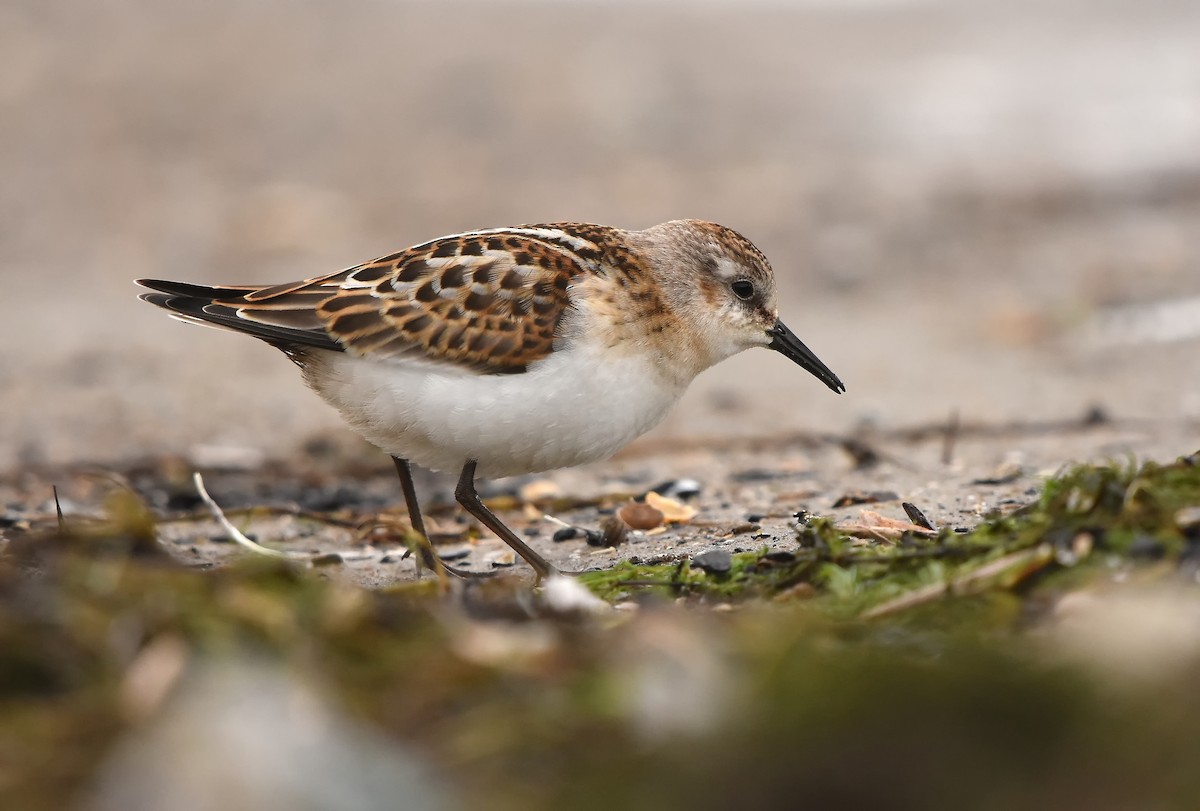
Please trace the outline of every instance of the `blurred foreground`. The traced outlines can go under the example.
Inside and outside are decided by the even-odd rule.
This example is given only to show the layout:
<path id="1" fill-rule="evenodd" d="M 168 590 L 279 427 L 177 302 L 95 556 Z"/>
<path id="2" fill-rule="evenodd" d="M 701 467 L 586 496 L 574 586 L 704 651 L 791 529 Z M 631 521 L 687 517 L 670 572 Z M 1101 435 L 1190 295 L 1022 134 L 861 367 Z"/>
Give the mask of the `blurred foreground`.
<path id="1" fill-rule="evenodd" d="M 725 574 L 695 560 L 585 575 L 611 602 L 587 598 L 574 580 L 533 593 L 514 578 L 459 584 L 444 598 L 433 581 L 380 590 L 361 589 L 340 576 L 337 561 L 316 561 L 309 567 L 258 558 L 213 571 L 177 564 L 159 546 L 152 517 L 127 493 L 115 492 L 108 518 L 19 537 L 0 561 L 0 800 L 5 808 L 156 809 L 727 808 L 733 805 L 936 809 L 977 808 L 1192 809 L 1200 793 L 1197 679 L 1200 675 L 1200 455 L 1165 466 L 1082 468 L 1050 483 L 1039 502 L 969 533 L 906 534 L 895 542 L 853 542 L 820 521 L 798 529 L 792 552 L 739 555 Z"/>
<path id="2" fill-rule="evenodd" d="M 287 459 L 310 437 L 344 430 L 276 351 L 243 338 L 182 327 L 136 301 L 132 278 L 163 277 L 202 282 L 276 282 L 324 274 L 438 235 L 487 226 L 567 219 L 640 227 L 681 216 L 713 219 L 742 231 L 765 251 L 779 272 L 784 320 L 847 382 L 848 394 L 835 398 L 771 353 L 749 352 L 705 374 L 656 436 L 719 438 L 807 430 L 847 431 L 867 420 L 888 428 L 943 420 L 955 410 L 967 421 L 1063 420 L 1098 404 L 1115 416 L 1185 424 L 1200 436 L 1200 354 L 1194 313 L 1200 285 L 1200 6 L 1190 0 L 687 4 L 213 0 L 198 4 L 126 0 L 84 5 L 15 0 L 0 11 L 0 269 L 9 306 L 0 325 L 1 469 L 40 463 L 114 462 L 220 444 Z"/>

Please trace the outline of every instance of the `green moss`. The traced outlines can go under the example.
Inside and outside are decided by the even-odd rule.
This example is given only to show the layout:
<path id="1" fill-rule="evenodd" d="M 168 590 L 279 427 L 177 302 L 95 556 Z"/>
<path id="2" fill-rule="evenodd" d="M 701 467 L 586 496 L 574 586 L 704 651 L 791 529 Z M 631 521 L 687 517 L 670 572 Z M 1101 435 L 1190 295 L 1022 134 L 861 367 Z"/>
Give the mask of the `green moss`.
<path id="1" fill-rule="evenodd" d="M 691 568 L 686 560 L 662 565 L 621 564 L 609 570 L 584 574 L 581 579 L 604 599 L 619 600 L 646 589 L 672 596 L 708 601 L 738 601 L 781 595 L 807 583 L 804 595 L 815 606 L 835 617 L 878 616 L 897 613 L 943 598 L 960 598 L 992 592 L 1015 592 L 1041 581 L 1062 576 L 1058 583 L 1083 583 L 1109 562 L 1095 552 L 1127 558 L 1178 559 L 1197 539 L 1188 539 L 1174 521 L 1180 509 L 1200 504 L 1200 467 L 1190 457 L 1169 465 L 1121 463 L 1074 467 L 1047 482 L 1040 499 L 1014 515 L 988 520 L 964 535 L 943 530 L 936 538 L 905 537 L 899 543 L 858 546 L 826 519 L 814 519 L 797 528 L 797 549 L 790 563 L 764 553 L 736 554 L 731 574 L 720 579 Z"/>

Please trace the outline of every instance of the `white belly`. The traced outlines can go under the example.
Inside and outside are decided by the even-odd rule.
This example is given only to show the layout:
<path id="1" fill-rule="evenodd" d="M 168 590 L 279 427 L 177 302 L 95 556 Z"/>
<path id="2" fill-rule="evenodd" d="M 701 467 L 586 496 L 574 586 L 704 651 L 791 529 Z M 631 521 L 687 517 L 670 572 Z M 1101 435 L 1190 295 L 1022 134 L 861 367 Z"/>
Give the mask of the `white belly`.
<path id="1" fill-rule="evenodd" d="M 311 387 L 338 410 L 359 433 L 386 452 L 434 470 L 456 472 L 470 459 L 476 460 L 480 477 L 493 477 L 550 470 L 605 458 L 658 423 L 686 388 L 686 383 L 667 380 L 650 359 L 642 355 L 608 352 L 579 343 L 569 351 L 557 351 L 522 374 L 483 375 L 403 360 L 388 362 L 317 350 L 306 359 L 305 377 Z"/>

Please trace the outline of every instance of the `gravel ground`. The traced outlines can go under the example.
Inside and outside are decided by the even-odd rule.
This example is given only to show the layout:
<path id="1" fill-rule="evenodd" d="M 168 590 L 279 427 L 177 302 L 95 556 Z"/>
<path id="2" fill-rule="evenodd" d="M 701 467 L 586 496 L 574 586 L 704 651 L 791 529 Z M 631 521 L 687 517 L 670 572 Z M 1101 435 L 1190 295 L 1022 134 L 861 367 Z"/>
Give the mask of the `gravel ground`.
<path id="1" fill-rule="evenodd" d="M 1061 468 L 1065 459 L 1102 461 L 1139 455 L 1168 459 L 1195 436 L 1163 431 L 1153 423 L 1098 421 L 1093 413 L 1083 420 L 1045 425 L 960 426 L 952 440 L 946 426 L 853 438 L 796 434 L 759 441 L 744 440 L 643 443 L 606 462 L 539 477 L 530 476 L 489 483 L 481 488 L 503 520 L 564 572 L 606 567 L 621 559 L 648 562 L 681 559 L 712 550 L 795 549 L 798 518 L 821 515 L 844 525 L 877 525 L 878 518 L 906 520 L 902 502 L 916 505 L 935 527 L 971 528 L 983 517 L 1011 512 L 1035 499 L 1045 478 Z M 356 444 L 338 456 L 328 446 L 282 463 L 257 463 L 241 468 L 209 468 L 205 473 L 206 487 L 242 532 L 274 549 L 316 559 L 325 573 L 375 587 L 417 576 L 415 561 L 404 556 L 405 515 L 391 466 L 360 464 Z M 0 481 L 0 502 L 10 505 L 3 518 L 10 533 L 56 521 L 51 491 L 56 486 L 67 521 L 99 517 L 113 491 L 131 487 L 155 509 L 166 548 L 186 565 L 210 566 L 242 553 L 197 497 L 186 458 L 158 459 L 122 469 L 31 469 Z M 468 521 L 452 502 L 453 476 L 419 476 L 428 526 L 441 554 L 456 567 L 473 572 L 506 572 L 515 562 L 504 544 Z M 667 494 L 697 510 L 693 519 L 649 532 L 630 531 L 616 548 L 589 544 L 587 532 L 599 536 L 606 520 L 633 499 L 666 485 Z M 578 529 L 569 539 L 558 532 L 565 524 Z"/>

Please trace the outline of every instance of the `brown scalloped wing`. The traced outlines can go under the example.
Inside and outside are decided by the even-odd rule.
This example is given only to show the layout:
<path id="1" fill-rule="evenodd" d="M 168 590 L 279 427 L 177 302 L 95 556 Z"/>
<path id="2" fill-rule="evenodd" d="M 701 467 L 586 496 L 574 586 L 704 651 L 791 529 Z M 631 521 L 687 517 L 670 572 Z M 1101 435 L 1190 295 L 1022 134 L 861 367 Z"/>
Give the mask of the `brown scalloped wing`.
<path id="1" fill-rule="evenodd" d="M 446 237 L 328 277 L 254 291 L 236 305 L 240 319 L 301 331 L 325 333 L 350 353 L 375 357 L 418 356 L 493 373 L 516 372 L 551 353 L 557 325 L 569 304 L 568 287 L 574 277 L 595 270 L 596 245 L 582 235 L 575 237 L 559 231 L 561 239 L 543 238 L 507 231 Z"/>

